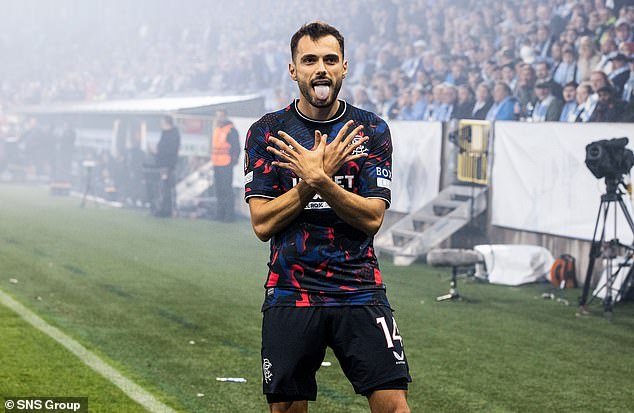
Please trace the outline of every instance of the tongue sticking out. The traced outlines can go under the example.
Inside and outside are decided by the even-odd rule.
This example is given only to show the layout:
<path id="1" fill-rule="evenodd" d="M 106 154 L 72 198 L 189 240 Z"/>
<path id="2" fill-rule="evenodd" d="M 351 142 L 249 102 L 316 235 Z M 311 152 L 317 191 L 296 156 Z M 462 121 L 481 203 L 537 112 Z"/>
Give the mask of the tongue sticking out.
<path id="1" fill-rule="evenodd" d="M 330 87 L 326 85 L 318 85 L 313 87 L 318 99 L 323 100 L 327 99 L 329 95 Z"/>

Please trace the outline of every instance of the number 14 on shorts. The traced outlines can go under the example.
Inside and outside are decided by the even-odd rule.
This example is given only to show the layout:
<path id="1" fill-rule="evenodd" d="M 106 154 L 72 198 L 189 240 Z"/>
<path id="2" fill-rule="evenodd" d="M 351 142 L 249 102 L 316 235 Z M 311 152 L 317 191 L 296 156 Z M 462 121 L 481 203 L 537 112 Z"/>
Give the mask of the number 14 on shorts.
<path id="1" fill-rule="evenodd" d="M 396 322 L 394 318 L 392 318 L 393 328 L 391 334 L 384 316 L 376 318 L 376 323 L 380 325 L 385 335 L 386 343 L 388 348 L 394 348 L 394 341 L 400 341 L 401 347 L 403 346 L 403 342 L 402 338 L 399 333 Z"/>

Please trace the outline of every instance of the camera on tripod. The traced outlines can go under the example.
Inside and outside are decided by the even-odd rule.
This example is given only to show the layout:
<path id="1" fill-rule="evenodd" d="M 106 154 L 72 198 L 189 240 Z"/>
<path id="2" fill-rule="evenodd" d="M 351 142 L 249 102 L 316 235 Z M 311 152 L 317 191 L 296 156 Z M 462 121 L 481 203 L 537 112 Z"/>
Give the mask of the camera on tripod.
<path id="1" fill-rule="evenodd" d="M 634 165 L 634 153 L 625 147 L 629 141 L 627 137 L 608 139 L 592 142 L 586 146 L 586 156 L 585 163 L 588 168 L 596 178 L 606 178 L 606 180 L 621 180 L 622 176 L 628 173 Z"/>
<path id="2" fill-rule="evenodd" d="M 580 306 L 580 315 L 587 312 L 588 297 L 595 261 L 598 257 L 604 260 L 606 273 L 605 284 L 600 288 L 605 290 L 605 296 L 603 300 L 605 315 L 611 314 L 614 302 L 625 295 L 634 277 L 634 244 L 622 244 L 617 237 L 617 216 L 619 208 L 634 236 L 634 222 L 626 205 L 622 198 L 625 193 L 619 186 L 629 191 L 623 180 L 624 175 L 629 174 L 631 169 L 634 165 L 634 153 L 626 147 L 629 141 L 626 137 L 595 141 L 587 145 L 585 164 L 597 179 L 605 178 L 606 188 L 606 193 L 602 195 L 591 245 L 588 266 L 584 283 L 582 295 L 579 300 Z M 618 288 L 613 293 L 613 287 L 622 268 L 626 273 L 626 277 Z M 612 231 L 607 230 L 608 224 L 608 218 L 611 206 L 613 206 L 614 224 Z M 624 258 L 619 261 L 619 256 L 625 251 Z M 613 239 L 608 233 L 613 234 Z"/>

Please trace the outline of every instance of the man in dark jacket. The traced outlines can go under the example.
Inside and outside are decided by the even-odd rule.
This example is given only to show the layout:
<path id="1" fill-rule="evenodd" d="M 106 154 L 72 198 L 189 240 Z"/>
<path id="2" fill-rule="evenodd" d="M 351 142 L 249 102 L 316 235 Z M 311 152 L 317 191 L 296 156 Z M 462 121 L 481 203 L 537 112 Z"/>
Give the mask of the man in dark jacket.
<path id="1" fill-rule="evenodd" d="M 172 194 L 174 190 L 175 182 L 174 170 L 177 164 L 181 138 L 178 129 L 177 129 L 171 116 L 166 115 L 161 118 L 161 136 L 156 148 L 154 156 L 154 163 L 147 171 L 146 178 L 148 186 L 148 199 L 150 203 L 152 214 L 159 217 L 168 217 L 172 215 L 173 202 L 173 198 Z"/>

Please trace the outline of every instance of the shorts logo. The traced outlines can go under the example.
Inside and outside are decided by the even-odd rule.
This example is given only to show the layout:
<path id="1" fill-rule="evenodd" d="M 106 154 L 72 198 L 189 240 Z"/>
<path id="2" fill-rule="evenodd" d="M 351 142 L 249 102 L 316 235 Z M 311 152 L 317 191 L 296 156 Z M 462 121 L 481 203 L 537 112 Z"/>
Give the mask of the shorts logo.
<path id="1" fill-rule="evenodd" d="M 266 384 L 270 383 L 272 378 L 272 374 L 271 370 L 272 364 L 269 360 L 265 358 L 263 361 L 263 370 L 264 380 Z"/>
<path id="2" fill-rule="evenodd" d="M 404 359 L 404 353 L 402 350 L 400 354 L 395 351 L 393 351 L 393 354 L 395 358 L 399 361 L 403 361 Z"/>

